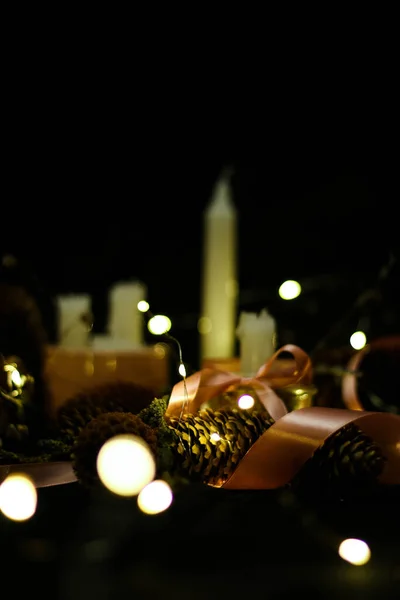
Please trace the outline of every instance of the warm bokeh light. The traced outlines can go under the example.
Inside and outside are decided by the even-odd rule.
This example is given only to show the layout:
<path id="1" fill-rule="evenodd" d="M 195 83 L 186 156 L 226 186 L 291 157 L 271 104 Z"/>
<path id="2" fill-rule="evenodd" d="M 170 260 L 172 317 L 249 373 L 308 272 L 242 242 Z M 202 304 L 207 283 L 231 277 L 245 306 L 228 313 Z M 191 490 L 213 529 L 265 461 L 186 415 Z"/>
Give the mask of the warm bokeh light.
<path id="1" fill-rule="evenodd" d="M 97 471 L 100 479 L 104 486 L 115 494 L 123 496 L 133 496 L 138 494 L 142 488 L 152 481 L 155 475 L 156 470 L 154 457 L 149 447 L 141 437 L 125 434 L 113 437 L 104 444 L 100 450 L 97 459 Z"/>
<path id="2" fill-rule="evenodd" d="M 245 395 L 240 396 L 238 400 L 238 407 L 244 410 L 249 409 L 253 407 L 255 402 L 253 397 L 247 394 L 243 394 Z"/>
<path id="3" fill-rule="evenodd" d="M 8 384 L 11 387 L 15 386 L 17 388 L 22 388 L 26 381 L 26 376 L 21 374 L 17 368 L 15 364 L 7 364 L 4 366 L 4 370 L 7 374 L 7 378 Z"/>
<path id="4" fill-rule="evenodd" d="M 197 329 L 198 327 L 198 332 L 203 335 L 206 334 L 210 333 L 212 330 L 212 326 L 211 319 L 208 317 L 202 317 L 198 320 Z"/>
<path id="5" fill-rule="evenodd" d="M 173 494 L 168 482 L 161 480 L 155 480 L 143 488 L 139 494 L 137 500 L 140 510 L 145 513 L 151 515 L 157 514 L 166 510 L 171 504 L 173 500 Z"/>
<path id="6" fill-rule="evenodd" d="M 211 441 L 217 442 L 221 440 L 221 439 L 220 435 L 216 432 L 213 432 L 210 436 Z"/>
<path id="7" fill-rule="evenodd" d="M 366 342 L 367 342 L 365 333 L 361 331 L 356 331 L 351 335 L 350 340 L 350 344 L 355 350 L 359 350 L 363 348 L 366 344 Z"/>
<path id="8" fill-rule="evenodd" d="M 11 378 L 12 382 L 18 387 L 22 387 L 21 386 L 23 383 L 23 381 L 19 371 L 16 369 L 14 369 L 11 374 Z"/>
<path id="9" fill-rule="evenodd" d="M 296 281 L 292 280 L 288 280 L 283 282 L 279 288 L 278 292 L 280 297 L 285 300 L 291 300 L 299 296 L 301 292 L 301 288 L 300 284 Z"/>
<path id="10" fill-rule="evenodd" d="M 29 519 L 35 514 L 37 505 L 37 491 L 32 481 L 26 476 L 22 474 L 14 474 L 8 476 L 3 482 L 0 487 L 0 509 L 5 516 L 10 519 L 16 521 L 24 521 Z"/>
<path id="11" fill-rule="evenodd" d="M 184 364 L 182 362 L 179 366 L 178 370 L 179 374 L 183 377 L 186 377 L 186 369 Z"/>
<path id="12" fill-rule="evenodd" d="M 165 357 L 167 353 L 167 347 L 165 344 L 161 343 L 157 343 L 154 347 L 153 349 L 154 353 L 157 357 L 157 358 L 161 359 L 165 358 Z"/>
<path id="13" fill-rule="evenodd" d="M 361 566 L 365 564 L 369 561 L 371 556 L 371 552 L 368 545 L 363 541 L 358 539 L 350 538 L 343 541 L 340 545 L 338 551 L 340 557 L 350 563 L 357 566 Z"/>
<path id="14" fill-rule="evenodd" d="M 144 300 L 142 300 L 138 302 L 137 307 L 140 312 L 146 312 L 149 310 L 150 306 L 148 302 Z"/>
<path id="15" fill-rule="evenodd" d="M 149 320 L 148 325 L 148 329 L 152 334 L 157 335 L 161 335 L 169 331 L 171 327 L 171 320 L 167 316 L 161 315 L 155 315 Z"/>

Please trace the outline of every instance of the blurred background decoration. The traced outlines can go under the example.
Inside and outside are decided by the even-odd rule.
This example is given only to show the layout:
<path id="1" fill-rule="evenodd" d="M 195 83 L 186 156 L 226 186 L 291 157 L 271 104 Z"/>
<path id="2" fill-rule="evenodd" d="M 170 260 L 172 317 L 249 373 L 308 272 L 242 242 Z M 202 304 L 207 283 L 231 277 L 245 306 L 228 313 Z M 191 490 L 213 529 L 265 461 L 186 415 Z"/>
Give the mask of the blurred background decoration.
<path id="1" fill-rule="evenodd" d="M 0 237 L 1 258 L 0 281 L 16 281 L 26 286 L 38 302 L 50 344 L 60 344 L 60 306 L 63 315 L 81 303 L 83 308 L 72 330 L 63 326 L 63 345 L 69 344 L 72 336 L 99 351 L 156 346 L 159 351 L 169 350 L 171 384 L 181 377 L 178 367 L 192 373 L 210 358 L 235 365 L 244 349 L 237 327 L 246 315 L 269 315 L 272 327 L 268 340 L 270 351 L 287 343 L 297 344 L 312 356 L 322 393 L 319 401 L 338 402 L 327 394 L 330 385 L 337 391 L 338 367 L 345 367 L 350 356 L 374 339 L 400 332 L 397 238 L 391 204 L 386 200 L 390 181 L 378 159 L 372 164 L 357 157 L 312 153 L 304 157 L 288 155 L 287 160 L 243 161 L 223 157 L 192 165 L 189 157 L 181 157 L 176 164 L 159 164 L 160 174 L 150 195 L 145 185 L 148 170 L 144 163 L 130 183 L 127 175 L 116 182 L 117 157 L 108 162 L 98 154 L 91 158 L 87 176 L 96 175 L 96 187 L 106 203 L 94 205 L 71 198 L 59 224 L 38 217 L 37 207 L 28 207 L 17 238 L 11 228 Z M 57 163 L 42 196 L 49 201 L 57 181 L 66 181 L 64 167 Z M 225 348 L 205 351 L 204 340 L 227 328 Z M 135 212 L 128 217 L 116 197 L 129 197 Z M 128 328 L 127 301 L 129 293 L 138 307 Z M 72 187 L 77 173 L 59 192 L 61 201 Z M 129 340 L 120 338 L 124 323 L 131 333 Z M 171 202 L 156 202 L 158 196 L 172 197 Z M 179 342 L 184 365 L 180 365 L 179 349 L 173 338 Z M 32 172 L 32 185 L 41 174 Z M 224 325 L 221 315 L 228 317 Z"/>

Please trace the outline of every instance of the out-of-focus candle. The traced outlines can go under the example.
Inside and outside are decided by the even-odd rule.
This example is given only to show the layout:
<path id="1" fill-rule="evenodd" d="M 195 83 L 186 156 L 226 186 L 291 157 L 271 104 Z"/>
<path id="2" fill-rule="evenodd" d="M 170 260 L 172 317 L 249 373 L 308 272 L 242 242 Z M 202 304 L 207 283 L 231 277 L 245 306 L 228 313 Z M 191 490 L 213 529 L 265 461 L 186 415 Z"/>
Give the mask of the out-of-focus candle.
<path id="1" fill-rule="evenodd" d="M 251 377 L 255 376 L 260 367 L 264 363 L 271 357 L 275 350 L 276 332 L 275 321 L 265 308 L 259 315 L 253 312 L 241 312 L 238 325 L 236 332 L 240 342 L 240 356 L 241 374 L 245 377 Z"/>
<path id="2" fill-rule="evenodd" d="M 225 172 L 216 184 L 213 195 L 204 216 L 203 267 L 201 317 L 199 323 L 199 330 L 201 342 L 201 360 L 212 358 L 229 358 L 234 355 L 235 345 L 235 331 L 237 304 L 237 246 L 236 211 L 232 201 L 229 175 Z"/>
<path id="3" fill-rule="evenodd" d="M 89 295 L 74 295 L 61 295 L 57 297 L 58 321 L 58 344 L 63 347 L 82 347 L 88 345 L 91 326 L 91 299 Z"/>
<path id="4" fill-rule="evenodd" d="M 147 291 L 146 286 L 142 283 L 138 281 L 132 282 L 121 282 L 117 283 L 111 288 L 109 296 L 109 313 L 108 334 L 115 340 L 120 340 L 125 347 L 127 341 L 134 347 L 143 345 L 143 334 L 144 328 L 143 315 L 138 308 L 138 303 L 146 299 Z"/>
<path id="5" fill-rule="evenodd" d="M 267 309 L 263 309 L 260 313 L 258 318 L 259 330 L 259 349 L 260 365 L 268 360 L 274 353 L 276 349 L 276 322 L 272 315 L 270 315 Z"/>

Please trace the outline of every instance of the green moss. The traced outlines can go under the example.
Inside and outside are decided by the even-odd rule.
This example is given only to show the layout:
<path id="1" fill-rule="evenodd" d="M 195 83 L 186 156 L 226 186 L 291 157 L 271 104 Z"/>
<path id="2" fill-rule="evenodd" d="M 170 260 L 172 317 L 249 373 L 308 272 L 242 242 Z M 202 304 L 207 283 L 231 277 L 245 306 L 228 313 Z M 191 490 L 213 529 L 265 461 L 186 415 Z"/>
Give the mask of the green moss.
<path id="1" fill-rule="evenodd" d="M 175 456 L 172 447 L 176 445 L 172 443 L 176 436 L 175 432 L 169 427 L 165 419 L 165 414 L 168 406 L 169 398 L 169 394 L 159 398 L 155 398 L 150 405 L 141 411 L 138 416 L 142 419 L 142 421 L 156 430 L 157 438 L 157 459 L 159 472 L 170 472 L 174 469 L 175 461 Z"/>

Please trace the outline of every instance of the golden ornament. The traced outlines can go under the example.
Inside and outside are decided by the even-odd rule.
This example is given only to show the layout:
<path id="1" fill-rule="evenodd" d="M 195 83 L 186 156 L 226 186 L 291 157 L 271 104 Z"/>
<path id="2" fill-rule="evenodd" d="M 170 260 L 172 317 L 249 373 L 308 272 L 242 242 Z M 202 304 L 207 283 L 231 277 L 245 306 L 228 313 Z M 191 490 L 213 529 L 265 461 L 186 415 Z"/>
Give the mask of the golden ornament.
<path id="1" fill-rule="evenodd" d="M 316 387 L 312 385 L 306 385 L 299 383 L 295 383 L 275 390 L 276 394 L 283 400 L 289 412 L 303 408 L 313 407 L 315 401 L 315 397 L 318 391 Z"/>

